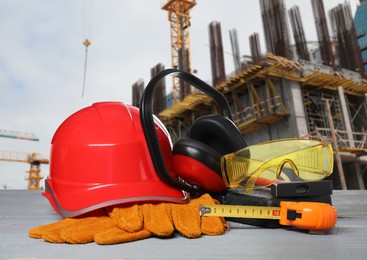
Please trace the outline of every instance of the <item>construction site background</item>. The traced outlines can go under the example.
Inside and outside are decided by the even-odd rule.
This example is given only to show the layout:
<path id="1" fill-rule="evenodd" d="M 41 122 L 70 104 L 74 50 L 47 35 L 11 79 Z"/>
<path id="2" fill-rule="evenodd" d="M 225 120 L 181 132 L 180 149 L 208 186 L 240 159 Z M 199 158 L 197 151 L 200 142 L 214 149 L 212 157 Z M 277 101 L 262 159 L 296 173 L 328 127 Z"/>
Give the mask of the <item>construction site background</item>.
<path id="1" fill-rule="evenodd" d="M 225 72 L 224 55 L 220 22 L 214 21 L 209 24 L 209 36 L 212 78 L 212 86 L 225 95 L 231 106 L 233 119 L 249 145 L 270 140 L 295 137 L 300 138 L 311 138 L 325 141 L 333 145 L 335 160 L 334 174 L 330 175 L 335 189 L 365 189 L 367 178 L 366 174 L 367 164 L 367 82 L 366 77 L 367 57 L 367 46 L 364 40 L 367 30 L 367 22 L 360 17 L 366 17 L 367 7 L 367 0 L 360 1 L 354 20 L 349 2 L 345 2 L 328 11 L 329 20 L 324 9 L 323 1 L 311 0 L 318 41 L 314 42 L 307 42 L 298 5 L 287 10 L 284 0 L 259 0 L 266 44 L 266 51 L 262 51 L 258 33 L 254 32 L 249 38 L 251 55 L 240 55 L 236 28 L 229 32 L 235 71 L 228 74 Z M 200 116 L 217 112 L 215 105 L 209 97 L 191 87 L 173 80 L 172 91 L 167 91 L 165 83 L 158 87 L 154 110 L 170 132 L 173 141 L 186 136 L 191 123 Z M 194 73 L 191 67 L 190 46 L 190 10 L 196 5 L 196 1 L 178 0 L 167 0 L 161 8 L 168 13 L 171 30 L 171 39 L 172 67 Z M 133 85 L 133 105 L 139 105 L 141 94 L 144 88 L 144 82 L 139 81 Z M 152 76 L 164 68 L 163 64 L 159 63 L 152 70 Z M 291 44 L 291 29 L 293 33 L 294 44 Z M 163 102 L 167 106 L 162 108 Z"/>

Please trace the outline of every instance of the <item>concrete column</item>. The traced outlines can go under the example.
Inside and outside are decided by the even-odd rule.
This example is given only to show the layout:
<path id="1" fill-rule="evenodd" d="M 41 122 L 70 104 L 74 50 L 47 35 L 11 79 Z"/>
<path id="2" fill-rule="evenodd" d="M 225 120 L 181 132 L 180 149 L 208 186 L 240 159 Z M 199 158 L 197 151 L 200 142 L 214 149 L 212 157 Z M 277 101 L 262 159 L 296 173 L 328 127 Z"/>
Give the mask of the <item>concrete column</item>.
<path id="1" fill-rule="evenodd" d="M 288 99 L 291 100 L 292 107 L 288 107 L 288 111 L 290 112 L 292 117 L 294 117 L 293 122 L 296 129 L 296 134 L 300 137 L 306 136 L 308 134 L 308 130 L 306 116 L 305 107 L 303 101 L 302 93 L 301 88 L 299 83 L 295 81 L 289 81 L 289 95 L 287 94 Z"/>
<path id="2" fill-rule="evenodd" d="M 349 144 L 350 147 L 355 147 L 354 137 L 353 137 L 351 121 L 350 120 L 349 113 L 348 109 L 345 95 L 344 90 L 340 85 L 338 88 L 338 92 L 341 108 L 343 119 L 344 124 L 346 128 Z"/>
<path id="3" fill-rule="evenodd" d="M 360 188 L 358 189 L 365 190 L 365 184 L 364 186 L 363 176 L 361 172 L 361 168 L 360 157 L 356 156 L 354 163 L 356 175 L 359 187 Z"/>

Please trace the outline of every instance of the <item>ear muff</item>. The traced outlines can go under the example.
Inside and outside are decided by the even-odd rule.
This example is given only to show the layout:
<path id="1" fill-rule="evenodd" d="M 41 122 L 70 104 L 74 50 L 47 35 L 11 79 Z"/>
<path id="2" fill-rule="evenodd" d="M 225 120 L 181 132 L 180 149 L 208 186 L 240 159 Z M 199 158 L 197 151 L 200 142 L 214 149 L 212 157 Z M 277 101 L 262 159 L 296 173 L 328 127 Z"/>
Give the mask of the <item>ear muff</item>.
<path id="1" fill-rule="evenodd" d="M 154 98 L 155 90 L 158 85 L 158 83 L 168 75 L 171 75 L 182 80 L 211 97 L 216 105 L 221 116 L 231 119 L 231 113 L 229 104 L 224 95 L 216 89 L 189 73 L 175 69 L 168 69 L 158 73 L 155 77 L 153 77 L 147 85 L 142 95 L 140 107 L 140 119 L 146 141 L 154 168 L 158 177 L 167 184 L 178 189 L 188 191 L 192 197 L 198 196 L 204 192 L 199 185 L 185 183 L 175 177 L 178 174 L 171 174 L 165 164 L 161 150 L 160 150 L 158 138 L 154 128 L 153 111 Z M 219 136 L 219 139 L 224 138 Z"/>
<path id="2" fill-rule="evenodd" d="M 191 127 L 189 131 L 189 138 L 179 139 L 173 147 L 172 156 L 173 167 L 176 174 L 191 184 L 200 186 L 204 190 L 212 192 L 217 192 L 224 191 L 226 188 L 221 176 L 220 161 L 221 156 L 238 150 L 247 146 L 247 145 L 239 131 L 232 121 L 225 117 L 217 115 L 200 117 Z"/>

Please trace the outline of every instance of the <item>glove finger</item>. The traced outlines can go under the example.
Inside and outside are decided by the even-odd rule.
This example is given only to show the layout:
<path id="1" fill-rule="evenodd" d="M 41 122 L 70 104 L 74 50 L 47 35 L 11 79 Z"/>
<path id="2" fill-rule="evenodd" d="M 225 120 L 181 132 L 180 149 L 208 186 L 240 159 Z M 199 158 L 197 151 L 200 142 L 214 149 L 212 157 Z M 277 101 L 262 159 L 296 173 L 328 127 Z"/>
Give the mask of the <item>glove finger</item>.
<path id="1" fill-rule="evenodd" d="M 171 210 L 168 204 L 164 203 L 157 204 L 144 204 L 140 206 L 142 210 L 144 218 L 144 229 L 148 230 L 153 234 L 157 236 L 166 236 L 164 237 L 170 236 L 174 232 L 174 228 L 171 215 Z"/>
<path id="2" fill-rule="evenodd" d="M 144 239 L 149 237 L 153 235 L 147 230 L 143 229 L 133 233 L 127 232 L 115 226 L 102 232 L 97 233 L 94 237 L 94 241 L 98 244 L 102 245 L 106 245 L 122 243 L 134 241 Z"/>
<path id="3" fill-rule="evenodd" d="M 29 233 L 31 237 L 35 237 L 35 236 L 39 237 L 41 236 L 45 241 L 53 243 L 64 243 L 66 242 L 64 238 L 60 234 L 63 230 L 76 228 L 79 224 L 83 222 L 83 220 L 90 217 L 91 216 L 105 216 L 106 212 L 102 209 L 101 210 L 97 210 L 76 218 L 66 218 L 60 221 L 31 229 Z"/>
<path id="4" fill-rule="evenodd" d="M 143 215 L 139 207 L 139 205 L 132 205 L 132 206 L 121 208 L 114 208 L 112 212 L 112 217 L 118 227 L 123 230 L 131 233 L 136 232 L 143 229 L 144 226 Z"/>
<path id="5" fill-rule="evenodd" d="M 30 229 L 28 233 L 28 236 L 32 238 L 41 238 L 46 234 L 52 232 L 60 232 L 61 229 L 71 225 L 79 220 L 75 219 L 69 218 L 66 218 L 59 221 L 49 224 L 36 227 Z"/>
<path id="6" fill-rule="evenodd" d="M 198 205 L 185 205 L 173 204 L 171 205 L 172 211 L 172 216 L 174 225 L 176 229 L 177 230 L 184 236 L 188 238 L 197 238 L 201 236 L 200 220 L 199 207 Z"/>
<path id="7" fill-rule="evenodd" d="M 200 227 L 203 234 L 208 235 L 214 235 L 212 236 L 222 235 L 227 229 L 228 231 L 228 226 L 225 221 L 224 218 L 220 217 L 201 217 L 201 223 Z M 208 194 L 205 194 L 200 197 L 195 199 L 190 200 L 189 205 L 196 205 L 205 204 L 210 205 L 219 204 L 219 202 L 215 200 Z M 199 213 L 199 208 L 198 211 Z"/>
<path id="8" fill-rule="evenodd" d="M 91 217 L 80 219 L 80 222 L 76 225 L 61 230 L 60 235 L 63 240 L 68 243 L 73 244 L 83 244 L 95 241 L 94 240 L 94 235 L 97 233 L 115 226 L 111 218 L 106 216 L 99 217 Z"/>
<path id="9" fill-rule="evenodd" d="M 205 216 L 201 218 L 201 230 L 203 234 L 207 235 L 216 236 L 224 234 L 229 228 L 229 227 L 222 218 L 218 217 L 213 217 Z"/>

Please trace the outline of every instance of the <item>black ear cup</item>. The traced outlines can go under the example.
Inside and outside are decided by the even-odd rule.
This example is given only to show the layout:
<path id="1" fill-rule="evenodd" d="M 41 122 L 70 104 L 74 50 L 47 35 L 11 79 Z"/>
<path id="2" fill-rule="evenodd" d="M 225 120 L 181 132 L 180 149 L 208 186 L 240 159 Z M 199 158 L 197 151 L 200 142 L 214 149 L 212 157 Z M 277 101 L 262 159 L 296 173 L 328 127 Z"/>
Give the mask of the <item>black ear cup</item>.
<path id="1" fill-rule="evenodd" d="M 220 156 L 239 150 L 247 146 L 246 142 L 236 126 L 231 120 L 225 117 L 217 115 L 211 115 L 207 116 L 204 116 L 195 121 L 191 127 L 189 131 L 189 136 L 190 138 L 204 143 L 209 146 L 220 154 Z"/>
<path id="2" fill-rule="evenodd" d="M 189 138 L 179 139 L 174 145 L 172 153 L 173 167 L 176 174 L 188 182 L 199 186 L 206 191 L 217 192 L 225 190 L 226 188 L 221 177 L 220 160 L 221 156 L 243 148 L 247 146 L 246 142 L 233 122 L 226 117 L 215 115 L 201 117 L 194 122 L 189 131 Z"/>

